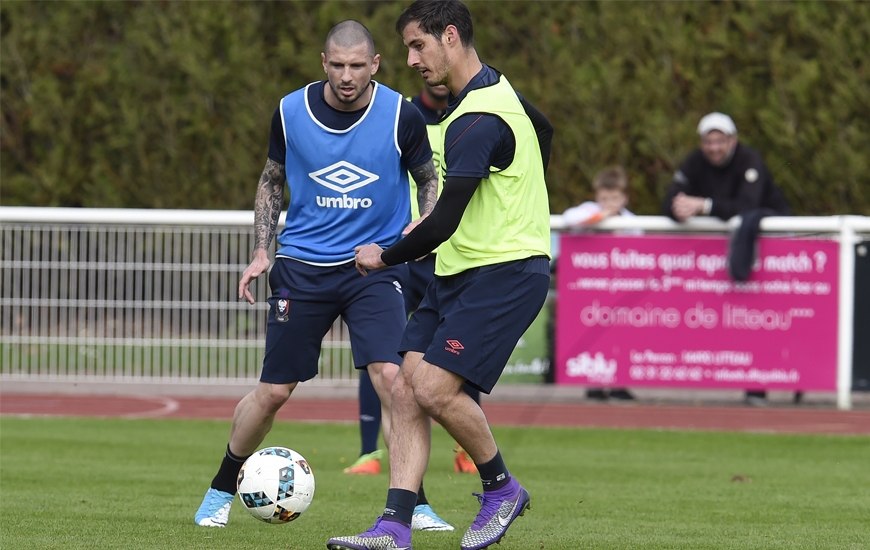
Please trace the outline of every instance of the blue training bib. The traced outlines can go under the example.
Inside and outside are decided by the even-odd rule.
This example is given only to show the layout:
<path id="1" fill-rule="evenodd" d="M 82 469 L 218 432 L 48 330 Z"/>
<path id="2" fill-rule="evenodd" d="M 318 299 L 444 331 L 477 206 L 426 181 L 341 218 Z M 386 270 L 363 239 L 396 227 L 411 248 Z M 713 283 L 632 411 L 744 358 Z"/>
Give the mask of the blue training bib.
<path id="1" fill-rule="evenodd" d="M 410 196 L 407 170 L 402 167 L 397 131 L 402 95 L 375 82 L 371 102 L 359 121 L 346 130 L 335 130 L 327 127 L 315 118 L 308 103 L 308 88 L 320 82 L 311 84 L 284 97 L 280 109 L 287 150 L 285 165 L 290 195 L 285 227 L 278 237 L 278 255 L 318 265 L 333 265 L 353 260 L 355 246 L 374 242 L 386 248 L 401 238 L 401 232 L 410 221 Z"/>

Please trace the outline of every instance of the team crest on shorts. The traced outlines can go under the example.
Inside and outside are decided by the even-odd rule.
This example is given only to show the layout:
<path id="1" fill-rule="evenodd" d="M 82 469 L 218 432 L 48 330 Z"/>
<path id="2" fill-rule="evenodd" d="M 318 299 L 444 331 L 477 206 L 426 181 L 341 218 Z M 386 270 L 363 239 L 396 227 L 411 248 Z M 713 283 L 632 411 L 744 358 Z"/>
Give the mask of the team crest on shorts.
<path id="1" fill-rule="evenodd" d="M 289 300 L 282 298 L 278 299 L 276 303 L 275 316 L 276 321 L 281 322 L 287 322 L 289 318 Z"/>

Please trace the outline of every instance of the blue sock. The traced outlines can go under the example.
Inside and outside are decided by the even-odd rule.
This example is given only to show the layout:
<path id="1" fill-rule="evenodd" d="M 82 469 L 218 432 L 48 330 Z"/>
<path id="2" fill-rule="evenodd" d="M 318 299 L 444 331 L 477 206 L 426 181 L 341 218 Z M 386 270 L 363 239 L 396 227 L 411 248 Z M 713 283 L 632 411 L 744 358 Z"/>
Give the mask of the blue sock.
<path id="1" fill-rule="evenodd" d="M 360 425 L 361 447 L 361 456 L 367 454 L 374 452 L 378 449 L 378 442 L 381 420 L 381 404 L 378 396 L 373 386 L 369 375 L 366 370 L 360 370 L 359 395 Z"/>

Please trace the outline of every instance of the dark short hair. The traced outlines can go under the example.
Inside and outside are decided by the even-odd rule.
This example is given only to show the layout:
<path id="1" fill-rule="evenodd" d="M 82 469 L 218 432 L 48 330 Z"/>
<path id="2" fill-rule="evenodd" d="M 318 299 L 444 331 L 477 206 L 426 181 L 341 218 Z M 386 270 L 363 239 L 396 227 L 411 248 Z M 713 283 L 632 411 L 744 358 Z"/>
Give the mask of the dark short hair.
<path id="1" fill-rule="evenodd" d="M 592 186 L 595 191 L 602 190 L 615 190 L 623 192 L 627 192 L 628 186 L 628 179 L 624 169 L 620 166 L 610 166 L 600 171 L 594 176 Z"/>
<path id="2" fill-rule="evenodd" d="M 406 26 L 415 21 L 423 32 L 434 36 L 440 39 L 448 25 L 454 25 L 457 29 L 464 48 L 472 47 L 474 43 L 474 34 L 471 14 L 467 7 L 459 0 L 417 0 L 402 12 L 396 24 L 396 30 L 401 36 Z"/>
<path id="3" fill-rule="evenodd" d="M 331 44 L 334 44 L 340 47 L 352 47 L 365 43 L 372 58 L 375 54 L 375 48 L 373 38 L 368 29 L 360 22 L 353 20 L 345 20 L 335 25 L 329 32 L 326 38 L 324 46 L 324 52 L 328 52 Z"/>

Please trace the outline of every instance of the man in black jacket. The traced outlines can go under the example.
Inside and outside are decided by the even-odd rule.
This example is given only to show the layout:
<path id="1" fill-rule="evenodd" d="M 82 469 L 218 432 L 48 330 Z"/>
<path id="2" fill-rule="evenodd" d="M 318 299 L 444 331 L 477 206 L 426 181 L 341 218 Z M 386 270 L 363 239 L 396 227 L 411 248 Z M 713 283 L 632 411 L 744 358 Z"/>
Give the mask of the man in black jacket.
<path id="1" fill-rule="evenodd" d="M 691 217 L 700 215 L 717 217 L 723 220 L 763 209 L 764 214 L 785 216 L 791 214 L 791 208 L 780 189 L 776 185 L 760 154 L 750 147 L 738 142 L 736 125 L 729 116 L 717 111 L 703 117 L 698 126 L 701 146 L 690 153 L 680 166 L 674 177 L 663 203 L 663 214 L 679 221 L 684 221 Z M 758 406 L 766 405 L 766 391 L 746 391 L 746 403 Z M 796 401 L 800 399 L 798 392 Z"/>
<path id="2" fill-rule="evenodd" d="M 715 112 L 702 117 L 698 127 L 701 146 L 689 154 L 675 174 L 663 204 L 663 214 L 679 221 L 684 221 L 690 217 L 700 215 L 710 215 L 725 220 L 749 210 L 768 207 L 779 215 L 791 215 L 791 209 L 782 192 L 776 185 L 760 154 L 750 147 L 738 142 L 737 129 L 732 119 L 727 115 Z"/>

